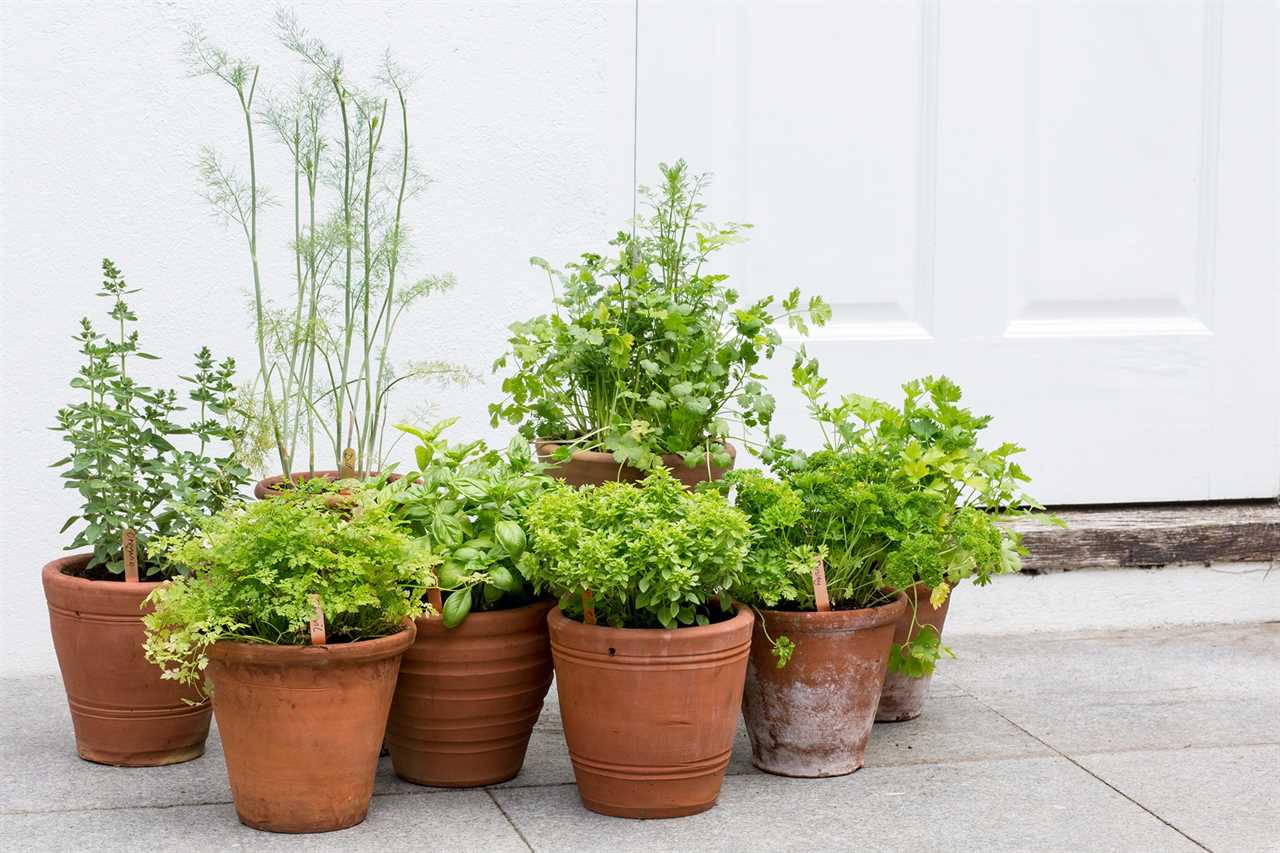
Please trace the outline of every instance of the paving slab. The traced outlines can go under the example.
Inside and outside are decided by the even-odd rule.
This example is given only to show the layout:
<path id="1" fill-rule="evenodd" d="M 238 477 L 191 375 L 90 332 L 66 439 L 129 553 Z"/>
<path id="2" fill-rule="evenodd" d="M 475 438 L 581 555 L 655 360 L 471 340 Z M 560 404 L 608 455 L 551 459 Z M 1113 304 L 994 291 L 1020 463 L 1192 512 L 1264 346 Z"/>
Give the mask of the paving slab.
<path id="1" fill-rule="evenodd" d="M 1172 751 L 1147 751 L 1085 756 L 1076 760 L 1110 784 L 1215 853 L 1250 853 L 1280 849 L 1280 804 L 1273 786 L 1280 768 L 1280 744 L 1258 746 L 1195 748 Z"/>
<path id="2" fill-rule="evenodd" d="M 865 769 L 849 776 L 822 780 L 796 780 L 757 774 L 727 778 L 717 807 L 700 815 L 674 820 L 642 821 L 607 818 L 584 810 L 573 787 L 509 789 L 493 793 L 534 851 L 742 851 L 746 850 L 791 851 L 851 850 L 866 851 L 984 851 L 1115 851 L 1156 850 L 1175 853 L 1202 849 L 1063 758 L 1036 758 L 1019 760 Z"/>
<path id="3" fill-rule="evenodd" d="M 404 850 L 419 840 L 423 849 L 464 853 L 527 853 L 528 848 L 485 790 L 440 792 L 374 798 L 367 821 L 351 829 L 323 834 L 285 835 L 257 831 L 239 824 L 231 804 L 131 809 L 114 809 L 0 815 L 0 849 L 12 851 L 124 853 L 143 851 L 181 851 L 191 853 L 305 851 L 309 853 Z"/>

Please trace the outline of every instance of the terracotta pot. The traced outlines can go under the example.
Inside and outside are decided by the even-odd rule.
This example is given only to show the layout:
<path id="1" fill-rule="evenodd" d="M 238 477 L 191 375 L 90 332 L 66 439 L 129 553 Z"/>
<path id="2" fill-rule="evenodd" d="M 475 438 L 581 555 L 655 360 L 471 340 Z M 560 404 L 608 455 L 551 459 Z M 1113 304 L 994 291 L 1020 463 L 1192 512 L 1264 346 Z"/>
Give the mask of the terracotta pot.
<path id="1" fill-rule="evenodd" d="M 913 678 L 897 672 L 887 672 L 876 718 L 876 722 L 896 722 L 914 719 L 922 713 L 933 673 L 917 678 Z M 906 608 L 898 619 L 893 639 L 893 643 L 904 643 L 918 634 L 922 625 L 931 625 L 941 634 L 949 606 L 956 592 L 953 588 L 940 608 L 933 608 L 930 602 L 931 589 L 923 584 L 917 584 L 905 593 L 908 602 Z M 916 630 L 912 631 L 912 602 L 916 607 Z"/>
<path id="2" fill-rule="evenodd" d="M 867 609 L 814 612 L 764 610 L 754 632 L 742 706 L 755 767 L 770 773 L 798 777 L 825 777 L 849 774 L 860 769 L 873 725 L 896 622 L 908 605 L 902 597 L 887 604 Z M 772 638 L 786 635 L 797 646 L 787 666 L 779 668 L 764 630 Z"/>
<path id="3" fill-rule="evenodd" d="M 285 479 L 283 475 L 274 475 L 258 481 L 254 487 L 255 498 L 262 500 L 279 494 L 279 486 Z M 321 477 L 335 482 L 339 477 L 339 472 L 335 470 L 320 470 L 313 472 L 295 472 L 291 479 L 304 481 L 314 477 Z M 401 475 L 392 473 L 388 478 L 389 482 L 399 479 Z M 372 472 L 369 477 L 377 476 L 377 472 Z"/>
<path id="4" fill-rule="evenodd" d="M 232 795 L 240 822 L 257 829 L 290 833 L 335 831 L 363 822 L 371 799 L 378 757 L 402 653 L 414 642 L 415 629 L 411 626 L 392 636 L 352 643 L 307 646 L 265 645 L 221 641 L 210 648 L 207 672 L 213 686 L 213 706 L 222 739 Z"/>
<path id="5" fill-rule="evenodd" d="M 160 583 L 88 580 L 64 572 L 82 570 L 92 555 L 81 554 L 57 559 L 44 566 L 42 576 L 53 641 L 67 695 L 79 755 L 89 761 L 120 766 L 154 766 L 188 761 L 202 755 L 210 724 L 210 704 L 188 705 L 184 700 L 197 700 L 195 691 L 161 677 L 161 669 L 145 661 L 141 602 Z"/>
<path id="6" fill-rule="evenodd" d="M 620 629 L 584 624 L 566 618 L 557 607 L 547 615 L 564 731 L 582 803 L 589 809 L 607 815 L 636 818 L 678 817 L 705 811 L 715 804 L 732 751 L 754 618 L 750 610 L 742 607 L 732 619 L 712 625 L 677 629 Z"/>
<path id="7" fill-rule="evenodd" d="M 644 478 L 645 472 L 631 466 L 621 465 L 615 461 L 611 453 L 592 451 L 575 451 L 567 462 L 552 466 L 547 470 L 548 474 L 574 486 L 595 485 L 611 481 L 634 482 Z M 726 441 L 725 446 L 730 458 L 730 465 L 726 467 L 700 465 L 692 468 L 685 465 L 680 454 L 665 454 L 661 457 L 664 464 L 686 488 L 691 489 L 699 483 L 709 479 L 721 480 L 736 460 L 736 448 Z M 535 444 L 539 460 L 547 463 L 561 445 L 552 441 L 536 440 Z"/>
<path id="8" fill-rule="evenodd" d="M 498 783 L 515 777 L 522 767 L 530 737 L 552 679 L 552 664 L 546 617 L 554 602 L 546 601 L 508 610 L 470 613 L 458 627 L 446 629 L 440 616 L 417 619 L 417 639 L 402 660 L 386 736 L 396 775 L 413 783 L 444 787 L 472 787 Z"/>

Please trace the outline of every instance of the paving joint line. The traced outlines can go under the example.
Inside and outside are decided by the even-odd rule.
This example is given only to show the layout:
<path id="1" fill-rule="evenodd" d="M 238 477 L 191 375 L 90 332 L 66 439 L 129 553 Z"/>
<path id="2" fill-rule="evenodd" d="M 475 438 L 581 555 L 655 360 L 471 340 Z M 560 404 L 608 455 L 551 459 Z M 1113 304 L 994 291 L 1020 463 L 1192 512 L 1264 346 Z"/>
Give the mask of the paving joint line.
<path id="1" fill-rule="evenodd" d="M 517 835 L 530 853 L 535 853 L 534 849 L 528 839 L 496 797 L 493 790 L 486 786 L 484 789 L 490 800 L 500 812 Z"/>

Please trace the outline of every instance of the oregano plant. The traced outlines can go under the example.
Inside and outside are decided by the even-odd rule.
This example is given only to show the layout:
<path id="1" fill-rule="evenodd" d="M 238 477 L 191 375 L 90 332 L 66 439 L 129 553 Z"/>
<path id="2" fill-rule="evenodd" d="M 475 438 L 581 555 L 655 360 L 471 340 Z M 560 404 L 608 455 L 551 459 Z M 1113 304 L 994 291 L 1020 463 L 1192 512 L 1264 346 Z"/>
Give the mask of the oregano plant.
<path id="1" fill-rule="evenodd" d="M 92 548 L 92 555 L 83 574 L 103 579 L 122 575 L 125 569 L 124 532 L 133 530 L 140 575 L 153 579 L 170 575 L 171 567 L 149 547 L 154 538 L 190 529 L 195 519 L 212 514 L 236 498 L 238 488 L 246 482 L 249 474 L 231 449 L 241 436 L 231 417 L 236 404 L 234 359 L 216 360 L 206 347 L 196 353 L 194 373 L 184 378 L 196 416 L 191 423 L 179 423 L 179 413 L 187 410 L 175 390 L 147 386 L 136 373 L 136 361 L 158 358 L 141 348 L 136 317 L 125 298 L 133 293 L 119 268 L 104 258 L 101 296 L 110 302 L 111 332 L 100 332 L 89 318 L 82 318 L 77 340 L 83 362 L 70 385 L 82 398 L 58 410 L 56 426 L 72 452 L 52 465 L 61 469 L 65 487 L 77 490 L 82 501 L 79 511 L 68 519 L 61 532 L 78 525 L 68 549 Z"/>

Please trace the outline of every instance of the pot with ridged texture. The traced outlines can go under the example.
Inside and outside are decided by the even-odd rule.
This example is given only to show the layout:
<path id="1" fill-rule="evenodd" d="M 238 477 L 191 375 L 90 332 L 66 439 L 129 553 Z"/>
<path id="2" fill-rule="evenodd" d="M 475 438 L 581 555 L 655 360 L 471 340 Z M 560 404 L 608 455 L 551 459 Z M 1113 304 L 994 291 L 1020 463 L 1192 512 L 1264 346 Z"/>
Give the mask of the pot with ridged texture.
<path id="1" fill-rule="evenodd" d="M 675 629 L 621 629 L 585 624 L 566 618 L 558 608 L 551 610 L 548 619 L 564 733 L 582 802 L 588 809 L 607 815 L 635 818 L 665 818 L 696 814 L 715 805 L 732 750 L 754 618 L 751 610 L 741 607 L 731 619 L 709 625 Z"/>
<path id="2" fill-rule="evenodd" d="M 350 827 L 363 821 L 368 811 L 379 754 L 402 654 L 413 642 L 416 628 L 410 623 L 402 631 L 389 636 L 355 642 L 314 645 L 268 645 L 223 641 L 210 646 L 207 672 L 213 688 L 213 706 L 223 744 L 232 795 L 240 822 L 257 829 L 286 833 L 325 832 Z"/>
<path id="3" fill-rule="evenodd" d="M 636 482 L 643 479 L 646 472 L 631 466 L 621 465 L 607 452 L 581 450 L 573 452 L 569 459 L 563 462 L 553 462 L 553 456 L 562 445 L 552 441 L 538 440 L 535 445 L 539 461 L 549 464 L 548 474 L 573 486 L 596 485 L 611 481 Z M 680 454 L 664 454 L 661 458 L 664 466 L 689 490 L 705 480 L 721 480 L 736 460 L 736 448 L 727 441 L 724 446 L 730 460 L 729 467 L 720 467 L 711 463 L 709 454 L 704 456 L 704 464 L 692 467 L 686 465 Z"/>
<path id="4" fill-rule="evenodd" d="M 900 672 L 887 672 L 876 718 L 876 722 L 897 722 L 915 719 L 923 712 L 933 673 L 914 678 Z M 933 607 L 930 599 L 931 589 L 920 582 L 906 591 L 907 605 L 897 621 L 893 643 L 903 644 L 913 639 L 926 625 L 931 626 L 941 635 L 951 600 L 955 592 L 953 588 L 940 607 Z M 912 615 L 914 605 L 915 611 L 914 630 Z"/>
<path id="5" fill-rule="evenodd" d="M 96 580 L 76 576 L 87 564 L 92 555 L 79 554 L 52 561 L 43 567 L 42 576 L 53 640 L 74 727 L 78 755 L 87 760 L 117 766 L 157 766 L 187 761 L 202 756 L 210 724 L 209 703 L 189 704 L 199 698 L 194 690 L 162 678 L 160 669 L 145 660 L 142 600 L 160 583 Z"/>
<path id="6" fill-rule="evenodd" d="M 523 765 L 530 737 L 552 680 L 552 665 L 546 617 L 554 602 L 544 601 L 513 609 L 471 613 L 455 628 L 445 628 L 439 615 L 417 619 L 417 639 L 403 657 L 385 737 L 396 775 L 412 783 L 443 787 L 472 787 L 498 783 L 515 777 Z"/>
<path id="7" fill-rule="evenodd" d="M 896 622 L 907 605 L 901 596 L 882 605 L 865 609 L 797 612 L 762 609 L 754 634 L 742 706 L 755 767 L 772 774 L 807 778 L 845 775 L 862 768 L 864 753 L 873 727 Z M 787 666 L 778 667 L 770 641 L 786 635 L 796 646 Z"/>

